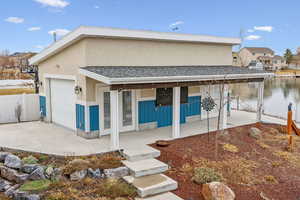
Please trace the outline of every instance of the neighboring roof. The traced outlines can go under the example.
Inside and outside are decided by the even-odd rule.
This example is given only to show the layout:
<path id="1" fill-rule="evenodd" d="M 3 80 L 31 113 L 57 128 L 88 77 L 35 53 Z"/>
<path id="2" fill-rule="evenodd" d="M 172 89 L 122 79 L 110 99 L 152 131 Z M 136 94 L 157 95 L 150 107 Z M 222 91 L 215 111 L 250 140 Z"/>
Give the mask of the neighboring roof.
<path id="1" fill-rule="evenodd" d="M 258 59 L 267 60 L 271 60 L 275 57 L 267 56 L 259 56 Z"/>
<path id="2" fill-rule="evenodd" d="M 263 47 L 244 47 L 244 49 L 246 49 L 250 51 L 252 53 L 263 53 L 274 54 L 274 51 L 269 48 Z"/>
<path id="3" fill-rule="evenodd" d="M 273 57 L 273 60 L 284 60 L 284 58 L 282 56 L 276 55 Z"/>
<path id="4" fill-rule="evenodd" d="M 229 66 L 137 66 L 139 67 L 133 66 L 91 66 L 87 67 L 80 68 L 79 72 L 84 75 L 110 85 L 113 84 L 145 83 L 164 82 L 184 82 L 191 81 L 214 80 L 232 79 L 253 78 L 264 78 L 273 74 L 262 70 L 253 70 L 245 68 Z"/>
<path id="5" fill-rule="evenodd" d="M 211 43 L 233 45 L 240 44 L 241 42 L 240 38 L 220 37 L 203 35 L 185 34 L 161 32 L 148 31 L 142 30 L 133 30 L 112 28 L 94 27 L 81 26 L 68 34 L 61 39 L 42 51 L 37 55 L 30 59 L 30 64 L 37 64 L 42 61 L 55 54 L 79 40 L 85 37 L 94 37 L 117 38 L 121 38 L 141 40 L 150 40 L 173 41 L 181 42 L 204 43 Z"/>

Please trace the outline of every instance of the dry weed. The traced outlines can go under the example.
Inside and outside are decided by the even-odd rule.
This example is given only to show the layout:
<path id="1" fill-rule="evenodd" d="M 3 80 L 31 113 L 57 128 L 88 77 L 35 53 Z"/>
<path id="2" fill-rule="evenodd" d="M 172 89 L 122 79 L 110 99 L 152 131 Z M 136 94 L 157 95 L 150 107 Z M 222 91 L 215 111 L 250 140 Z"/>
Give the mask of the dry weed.
<path id="1" fill-rule="evenodd" d="M 223 148 L 224 150 L 232 153 L 236 153 L 240 151 L 239 150 L 237 146 L 227 143 L 226 142 L 223 146 Z"/>
<path id="2" fill-rule="evenodd" d="M 256 162 L 249 160 L 248 160 L 237 156 L 226 159 L 222 161 L 211 161 L 203 158 L 198 160 L 197 161 L 196 166 L 203 167 L 211 168 L 222 174 L 223 177 L 227 182 L 241 184 L 251 184 L 257 181 L 257 180 L 253 171 L 256 167 L 257 169 L 258 165 Z"/>

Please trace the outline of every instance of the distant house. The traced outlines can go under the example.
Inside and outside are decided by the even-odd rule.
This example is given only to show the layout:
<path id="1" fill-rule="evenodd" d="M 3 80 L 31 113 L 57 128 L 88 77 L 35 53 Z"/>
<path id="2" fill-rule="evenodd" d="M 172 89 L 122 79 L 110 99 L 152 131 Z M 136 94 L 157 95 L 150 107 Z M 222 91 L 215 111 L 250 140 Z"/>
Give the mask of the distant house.
<path id="1" fill-rule="evenodd" d="M 277 70 L 287 65 L 286 64 L 283 58 L 283 57 L 276 55 L 272 49 L 264 47 L 245 47 L 239 51 L 239 55 L 241 62 L 241 66 L 248 67 L 250 64 L 253 65 L 253 63 L 258 63 L 263 65 L 265 69 L 270 70 Z"/>
<path id="2" fill-rule="evenodd" d="M 297 50 L 297 54 L 295 55 L 293 55 L 291 62 L 289 65 L 289 68 L 296 69 L 300 69 L 300 46 Z"/>
<path id="3" fill-rule="evenodd" d="M 240 58 L 242 63 L 242 66 L 247 66 L 252 62 L 262 62 L 267 64 L 271 63 L 272 58 L 274 55 L 274 51 L 269 48 L 259 47 L 245 47 L 240 50 L 239 55 Z"/>
<path id="4" fill-rule="evenodd" d="M 282 67 L 287 67 L 287 64 L 284 58 L 284 57 L 277 55 L 275 55 L 272 59 L 272 70 L 278 70 L 284 68 Z"/>

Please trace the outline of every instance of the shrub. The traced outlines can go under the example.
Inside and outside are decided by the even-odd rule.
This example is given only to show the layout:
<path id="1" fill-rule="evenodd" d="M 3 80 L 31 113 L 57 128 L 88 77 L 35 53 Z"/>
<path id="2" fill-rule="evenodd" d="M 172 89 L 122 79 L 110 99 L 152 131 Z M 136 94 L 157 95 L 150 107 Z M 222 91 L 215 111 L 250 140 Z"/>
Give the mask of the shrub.
<path id="1" fill-rule="evenodd" d="M 107 155 L 102 155 L 98 157 L 96 156 L 92 157 L 89 161 L 90 161 L 90 167 L 94 169 L 98 169 L 97 168 L 101 169 L 105 169 L 116 168 L 122 166 L 122 161 L 121 163 L 122 157 L 118 156 L 114 154 L 105 154 Z"/>
<path id="2" fill-rule="evenodd" d="M 51 181 L 44 179 L 46 180 L 39 180 L 27 182 L 20 187 L 20 191 L 24 191 L 33 192 L 42 191 L 46 189 L 50 186 L 51 182 Z"/>
<path id="3" fill-rule="evenodd" d="M 47 155 L 46 155 L 43 154 L 39 155 L 39 159 L 38 157 L 39 161 L 43 162 L 49 160 L 49 156 Z"/>
<path id="4" fill-rule="evenodd" d="M 211 161 L 203 158 L 198 160 L 197 162 L 197 166 L 199 166 L 213 169 L 217 171 L 222 172 L 222 177 L 223 181 L 224 181 L 237 184 L 250 184 L 257 181 L 256 180 L 255 174 L 252 170 L 258 167 L 258 164 L 256 162 L 249 160 L 236 156 L 233 156 L 228 158 L 221 161 Z"/>
<path id="5" fill-rule="evenodd" d="M 270 183 L 278 183 L 277 179 L 273 176 L 271 175 L 267 175 L 264 177 L 265 181 L 266 181 Z"/>
<path id="6" fill-rule="evenodd" d="M 81 159 L 75 159 L 71 161 L 63 168 L 63 172 L 65 175 L 69 175 L 77 171 L 85 170 L 85 169 L 89 168 L 90 164 L 89 162 Z"/>
<path id="7" fill-rule="evenodd" d="M 135 197 L 136 195 L 136 191 L 134 187 L 122 181 L 115 179 L 106 179 L 108 180 L 104 180 L 98 187 L 96 191 L 97 194 L 101 197 L 108 197 L 112 198 L 123 197 Z"/>
<path id="8" fill-rule="evenodd" d="M 213 169 L 211 168 L 199 167 L 201 168 L 196 168 L 194 172 L 194 176 L 192 178 L 193 181 L 198 184 L 203 184 L 212 182 L 217 181 L 215 182 L 220 182 L 222 180 L 222 176 Z"/>
<path id="9" fill-rule="evenodd" d="M 37 164 L 38 163 L 38 159 L 31 155 L 27 157 L 24 157 L 22 160 L 24 164 Z"/>
<path id="10" fill-rule="evenodd" d="M 239 151 L 238 147 L 237 147 L 234 145 L 226 143 L 226 144 L 223 145 L 223 149 L 226 151 L 234 153 L 237 153 Z"/>

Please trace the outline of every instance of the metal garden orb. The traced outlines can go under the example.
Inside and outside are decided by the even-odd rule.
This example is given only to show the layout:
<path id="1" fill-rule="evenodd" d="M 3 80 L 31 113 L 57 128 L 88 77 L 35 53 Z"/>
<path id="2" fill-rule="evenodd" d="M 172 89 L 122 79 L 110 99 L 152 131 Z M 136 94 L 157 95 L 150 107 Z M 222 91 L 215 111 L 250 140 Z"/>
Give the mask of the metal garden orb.
<path id="1" fill-rule="evenodd" d="M 214 100 L 211 96 L 207 96 L 209 97 L 205 97 L 202 101 L 202 108 L 206 111 L 208 112 L 213 110 L 215 108 L 216 104 Z"/>

